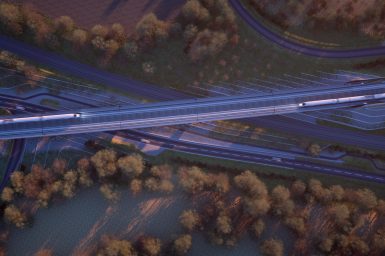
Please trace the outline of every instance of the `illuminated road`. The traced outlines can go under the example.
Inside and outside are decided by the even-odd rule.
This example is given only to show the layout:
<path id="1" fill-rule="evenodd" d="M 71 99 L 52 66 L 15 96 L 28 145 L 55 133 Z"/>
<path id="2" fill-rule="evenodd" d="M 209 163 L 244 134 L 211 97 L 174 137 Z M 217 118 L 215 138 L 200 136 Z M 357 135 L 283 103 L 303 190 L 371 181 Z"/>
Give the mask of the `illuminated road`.
<path id="1" fill-rule="evenodd" d="M 237 119 L 242 118 L 284 114 L 298 112 L 344 107 L 351 104 L 339 104 L 305 107 L 299 107 L 300 103 L 319 100 L 377 94 L 385 92 L 385 83 L 361 86 L 349 86 L 314 90 L 298 91 L 287 93 L 264 95 L 248 95 L 172 101 L 134 106 L 122 106 L 84 109 L 73 112 L 64 111 L 38 114 L 44 116 L 44 120 L 38 117 L 24 116 L 2 117 L 7 119 L 0 122 L 0 139 L 10 139 L 71 134 L 108 131 L 161 126 L 220 120 Z"/>

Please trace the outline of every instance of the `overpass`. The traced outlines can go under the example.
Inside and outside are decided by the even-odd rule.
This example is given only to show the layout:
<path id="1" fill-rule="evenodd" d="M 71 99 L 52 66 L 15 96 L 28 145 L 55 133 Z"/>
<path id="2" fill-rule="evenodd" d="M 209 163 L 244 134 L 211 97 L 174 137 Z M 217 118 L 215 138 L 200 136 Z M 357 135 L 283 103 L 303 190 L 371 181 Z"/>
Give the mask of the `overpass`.
<path id="1" fill-rule="evenodd" d="M 170 101 L 132 106 L 122 106 L 83 109 L 79 110 L 51 112 L 33 116 L 20 115 L 16 116 L 4 116 L 0 118 L 0 139 L 10 139 L 85 133 L 161 126 L 220 120 L 224 120 L 271 115 L 277 115 L 298 112 L 344 107 L 380 100 L 383 98 L 374 98 L 373 95 L 385 95 L 385 82 L 363 84 L 361 83 L 346 84 L 342 87 L 311 90 L 294 91 L 285 93 L 261 95 L 249 95 Z M 340 100 L 335 99 L 352 99 L 353 96 L 354 101 Z"/>

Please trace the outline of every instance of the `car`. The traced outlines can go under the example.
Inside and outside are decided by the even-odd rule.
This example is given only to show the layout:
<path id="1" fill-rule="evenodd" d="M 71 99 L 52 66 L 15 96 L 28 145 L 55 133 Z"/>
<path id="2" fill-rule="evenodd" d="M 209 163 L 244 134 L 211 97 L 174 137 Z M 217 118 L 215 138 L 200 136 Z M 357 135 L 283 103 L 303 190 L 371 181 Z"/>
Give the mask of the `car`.
<path id="1" fill-rule="evenodd" d="M 26 108 L 20 105 L 16 105 L 15 108 L 17 110 L 19 110 L 24 111 L 25 109 Z"/>
<path id="2" fill-rule="evenodd" d="M 279 157 L 272 157 L 272 160 L 278 162 L 282 162 L 282 159 Z"/>

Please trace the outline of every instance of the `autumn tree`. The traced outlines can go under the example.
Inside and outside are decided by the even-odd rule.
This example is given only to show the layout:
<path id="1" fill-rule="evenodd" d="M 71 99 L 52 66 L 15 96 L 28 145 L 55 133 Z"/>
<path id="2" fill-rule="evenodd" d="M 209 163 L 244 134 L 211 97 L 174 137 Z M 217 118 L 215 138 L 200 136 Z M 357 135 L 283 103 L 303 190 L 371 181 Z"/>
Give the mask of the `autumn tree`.
<path id="1" fill-rule="evenodd" d="M 72 170 L 68 170 L 63 176 L 62 191 L 62 195 L 67 198 L 72 198 L 75 194 L 76 186 L 78 179 L 78 173 Z"/>
<path id="2" fill-rule="evenodd" d="M 142 188 L 142 181 L 138 179 L 133 179 L 130 183 L 130 188 L 131 192 L 135 195 L 141 192 Z"/>
<path id="3" fill-rule="evenodd" d="M 73 29 L 72 35 L 70 39 L 75 46 L 75 47 L 80 48 L 84 46 L 87 41 L 88 35 L 86 31 L 82 29 L 75 29 L 74 31 Z"/>
<path id="4" fill-rule="evenodd" d="M 91 162 L 95 168 L 98 173 L 99 177 L 102 178 L 114 175 L 117 171 L 116 161 L 117 159 L 116 152 L 112 150 L 108 149 L 98 151 L 95 155 L 94 154 L 91 158 Z"/>
<path id="5" fill-rule="evenodd" d="M 197 0 L 189 0 L 182 8 L 181 12 L 182 16 L 187 23 L 202 23 L 207 22 L 210 18 L 210 14 L 208 10 Z"/>
<path id="6" fill-rule="evenodd" d="M 222 51 L 227 44 L 228 40 L 226 33 L 205 29 L 197 34 L 196 38 L 192 42 L 188 54 L 192 62 L 196 63 L 201 61 L 209 57 L 213 57 Z"/>
<path id="7" fill-rule="evenodd" d="M 13 4 L 5 2 L 1 2 L 0 5 L 0 25 L 2 30 L 17 36 L 22 34 L 23 32 L 23 17 L 21 12 L 20 11 L 19 7 Z"/>
<path id="8" fill-rule="evenodd" d="M 94 37 L 100 37 L 104 39 L 105 39 L 107 35 L 109 32 L 108 28 L 102 25 L 98 24 L 96 25 L 94 25 L 91 30 L 91 35 Z"/>
<path id="9" fill-rule="evenodd" d="M 113 24 L 112 24 L 110 32 L 111 33 L 111 37 L 117 42 L 121 45 L 126 41 L 126 33 L 124 27 L 119 23 L 115 23 Z"/>
<path id="10" fill-rule="evenodd" d="M 198 213 L 193 210 L 187 210 L 183 211 L 179 218 L 181 225 L 189 231 L 191 231 L 195 229 L 199 226 L 200 222 L 200 217 Z"/>
<path id="11" fill-rule="evenodd" d="M 295 216 L 290 216 L 292 217 L 287 217 L 284 222 L 286 226 L 293 230 L 298 236 L 303 236 L 306 232 L 306 226 L 305 221 L 303 217 Z"/>
<path id="12" fill-rule="evenodd" d="M 25 177 L 23 172 L 19 171 L 15 171 L 11 174 L 10 181 L 11 179 L 11 184 L 14 189 L 15 192 L 18 193 L 23 193 L 24 191 L 24 177 Z"/>
<path id="13" fill-rule="evenodd" d="M 48 38 L 53 34 L 53 28 L 51 25 L 44 16 L 28 5 L 22 5 L 21 8 L 22 13 L 24 21 L 25 21 L 24 24 L 26 28 L 26 32 L 27 32 L 33 36 L 34 38 L 35 43 L 39 44 L 39 45 L 43 44 L 46 40 Z"/>
<path id="14" fill-rule="evenodd" d="M 131 155 L 119 158 L 118 162 L 117 163 L 118 167 L 122 170 L 123 173 L 130 177 L 134 177 L 138 176 L 143 172 L 144 168 L 144 162 L 142 156 L 138 154 L 133 154 Z"/>
<path id="15" fill-rule="evenodd" d="M 65 38 L 70 38 L 70 36 L 75 27 L 75 23 L 71 17 L 67 16 L 60 16 L 54 20 L 54 25 L 57 33 Z"/>
<path id="16" fill-rule="evenodd" d="M 257 217 L 265 215 L 270 209 L 270 203 L 266 197 L 258 198 L 249 197 L 245 197 L 243 202 L 245 210 L 247 213 L 254 217 Z"/>
<path id="17" fill-rule="evenodd" d="M 174 240 L 173 247 L 175 251 L 178 255 L 185 255 L 190 249 L 192 245 L 192 239 L 191 235 L 187 234 L 185 234 L 178 237 L 178 238 Z"/>
<path id="18" fill-rule="evenodd" d="M 100 256 L 136 256 L 138 255 L 134 247 L 129 240 L 121 240 L 115 239 L 111 237 L 106 236 L 102 236 L 101 243 L 99 247 L 97 255 Z"/>
<path id="19" fill-rule="evenodd" d="M 366 210 L 368 210 L 372 209 L 377 206 L 377 198 L 375 194 L 369 189 L 365 189 L 360 189 L 355 192 L 355 202 L 357 202 L 360 207 Z"/>
<path id="20" fill-rule="evenodd" d="M 166 164 L 164 165 L 156 165 L 152 167 L 150 171 L 151 175 L 157 178 L 162 179 L 171 179 L 172 175 L 172 171 L 171 166 L 170 166 Z"/>
<path id="21" fill-rule="evenodd" d="M 79 184 L 85 187 L 88 187 L 92 185 L 93 183 L 93 179 L 91 178 L 90 169 L 90 162 L 89 158 L 81 158 L 81 159 L 77 161 L 77 170 L 79 177 L 78 182 L 79 180 Z"/>
<path id="22" fill-rule="evenodd" d="M 179 183 L 186 192 L 193 194 L 204 190 L 209 184 L 210 183 L 209 176 L 200 169 L 199 167 L 194 166 L 192 167 L 184 167 L 180 168 L 178 172 L 179 176 Z"/>
<path id="23" fill-rule="evenodd" d="M 265 197 L 269 194 L 268 193 L 266 186 L 256 175 L 249 171 L 246 171 L 241 174 L 234 177 L 234 180 L 236 187 L 249 196 L 254 197 L 259 197 L 257 198 Z"/>
<path id="24" fill-rule="evenodd" d="M 115 187 L 111 184 L 102 184 L 100 187 L 100 191 L 106 199 L 112 202 L 116 202 L 118 201 L 120 197 L 120 193 L 117 191 L 116 191 Z"/>
<path id="25" fill-rule="evenodd" d="M 294 197 L 302 197 L 304 194 L 306 190 L 306 184 L 300 180 L 297 180 L 293 182 L 291 186 L 291 195 Z"/>
<path id="26" fill-rule="evenodd" d="M 331 219 L 335 221 L 339 226 L 343 226 L 343 225 L 347 224 L 348 219 L 350 215 L 350 212 L 348 207 L 344 204 L 338 204 L 329 208 L 328 212 L 330 215 Z"/>
<path id="27" fill-rule="evenodd" d="M 161 251 L 161 247 L 162 245 L 160 239 L 152 237 L 147 236 L 140 239 L 140 244 L 144 255 L 153 256 L 159 255 Z"/>
<path id="28" fill-rule="evenodd" d="M 212 182 L 212 186 L 215 192 L 223 193 L 227 193 L 230 189 L 230 183 L 228 175 L 224 173 L 220 173 L 216 175 L 210 175 L 209 178 L 210 178 Z"/>
<path id="29" fill-rule="evenodd" d="M 190 42 L 194 39 L 198 32 L 198 29 L 196 25 L 190 24 L 188 25 L 187 25 L 184 31 L 183 35 L 184 41 L 189 43 Z"/>
<path id="30" fill-rule="evenodd" d="M 265 224 L 262 219 L 258 219 L 252 224 L 251 229 L 251 230 L 256 237 L 259 238 L 263 232 L 265 228 Z"/>
<path id="31" fill-rule="evenodd" d="M 158 43 L 164 42 L 168 37 L 168 26 L 166 22 L 159 20 L 153 12 L 144 16 L 137 24 L 135 29 L 138 40 L 143 46 L 153 46 Z"/>
<path id="32" fill-rule="evenodd" d="M 11 202 L 14 198 L 14 191 L 13 189 L 9 187 L 5 187 L 2 192 L 1 195 L 1 197 L 2 201 L 7 202 Z"/>
<path id="33" fill-rule="evenodd" d="M 318 157 L 320 154 L 322 150 L 320 146 L 318 144 L 312 143 L 307 149 L 310 155 L 314 157 Z"/>
<path id="34" fill-rule="evenodd" d="M 216 221 L 216 230 L 220 233 L 225 235 L 230 234 L 232 230 L 231 221 L 230 217 L 224 212 L 221 212 L 217 218 Z"/>
<path id="35" fill-rule="evenodd" d="M 25 225 L 27 221 L 26 215 L 19 210 L 16 206 L 11 204 L 6 207 L 4 211 L 4 217 L 6 221 L 11 223 L 15 225 L 15 226 L 19 228 L 23 228 Z"/>
<path id="36" fill-rule="evenodd" d="M 262 254 L 265 256 L 283 256 L 284 254 L 284 249 L 283 244 L 281 240 L 273 239 L 268 239 L 270 240 L 266 240 L 262 243 L 261 248 Z"/>
<path id="37" fill-rule="evenodd" d="M 54 172 L 55 173 L 59 175 L 63 175 L 65 171 L 67 164 L 67 162 L 63 159 L 59 159 L 55 158 L 53 162 L 51 167 Z"/>
<path id="38" fill-rule="evenodd" d="M 277 215 L 280 216 L 284 215 L 285 216 L 289 215 L 293 212 L 294 208 L 294 203 L 290 198 L 290 191 L 285 187 L 281 185 L 277 185 L 272 191 L 271 195 L 273 212 Z"/>

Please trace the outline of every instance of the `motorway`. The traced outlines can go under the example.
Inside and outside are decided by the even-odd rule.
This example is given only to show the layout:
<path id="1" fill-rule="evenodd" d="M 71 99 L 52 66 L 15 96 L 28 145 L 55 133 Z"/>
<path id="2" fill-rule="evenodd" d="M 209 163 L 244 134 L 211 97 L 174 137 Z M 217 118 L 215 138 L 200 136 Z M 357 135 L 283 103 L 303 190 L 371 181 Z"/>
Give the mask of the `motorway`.
<path id="1" fill-rule="evenodd" d="M 7 116 L 5 121 L 0 121 L 0 139 L 9 139 L 48 136 L 129 129 L 192 123 L 219 120 L 237 119 L 241 118 L 272 115 L 278 115 L 290 113 L 335 108 L 347 105 L 345 104 L 336 104 L 311 107 L 299 107 L 299 103 L 318 100 L 366 95 L 371 95 L 385 92 L 385 83 L 354 86 L 348 85 L 344 87 L 312 90 L 295 91 L 288 93 L 281 93 L 266 95 L 248 95 L 182 100 L 138 105 L 140 106 L 119 106 L 84 109 L 73 112 L 64 111 L 40 114 L 45 117 L 40 119 L 39 116 L 32 117 L 28 115 L 22 116 Z"/>
<path id="2" fill-rule="evenodd" d="M 130 130 L 118 135 L 134 141 L 141 141 L 141 139 L 149 140 L 151 145 L 157 145 L 164 148 L 176 151 L 199 155 L 224 159 L 248 163 L 262 164 L 264 165 L 284 168 L 289 170 L 300 170 L 325 174 L 334 175 L 355 179 L 364 180 L 379 183 L 385 183 L 385 175 L 379 175 L 368 173 L 361 171 L 353 170 L 317 163 L 313 163 L 304 159 L 290 159 L 283 156 L 278 160 L 274 157 L 264 154 L 261 152 L 251 152 L 236 148 L 229 148 L 216 145 L 200 143 L 185 140 L 173 139 L 168 137 L 164 137 L 137 130 Z M 18 101 L 18 104 L 23 106 L 30 111 L 39 112 L 49 110 L 47 107 L 38 106 L 34 104 Z M 15 103 L 8 103 L 4 106 L 11 106 Z M 116 133 L 112 132 L 110 133 L 113 135 Z"/>
<path id="3" fill-rule="evenodd" d="M 263 24 L 254 18 L 252 15 L 244 6 L 239 0 L 228 0 L 233 8 L 238 14 L 250 27 L 270 41 L 284 48 L 303 54 L 315 57 L 326 58 L 355 58 L 362 57 L 381 56 L 385 55 L 385 46 L 374 47 L 372 48 L 351 49 L 347 50 L 337 50 L 321 48 L 314 47 L 291 40 L 272 31 Z"/>

